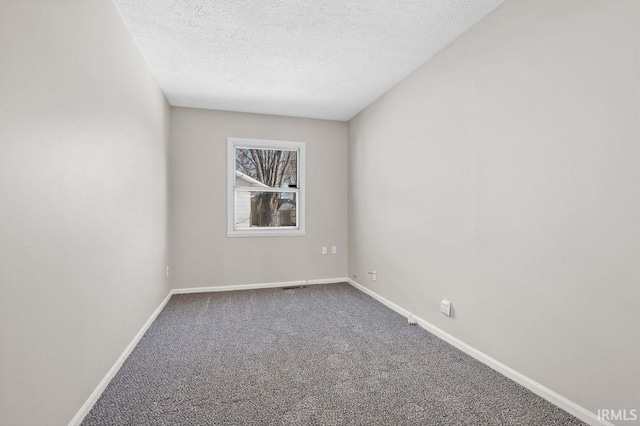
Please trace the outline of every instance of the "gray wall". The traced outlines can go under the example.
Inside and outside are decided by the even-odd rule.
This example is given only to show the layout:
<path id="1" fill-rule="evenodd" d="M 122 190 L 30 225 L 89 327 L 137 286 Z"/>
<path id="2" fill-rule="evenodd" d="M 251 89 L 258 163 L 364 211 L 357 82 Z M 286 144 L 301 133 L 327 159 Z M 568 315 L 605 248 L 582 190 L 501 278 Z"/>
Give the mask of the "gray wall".
<path id="1" fill-rule="evenodd" d="M 171 248 L 171 280 L 173 288 L 232 285 L 346 277 L 347 271 L 347 123 L 339 122 L 181 108 L 171 108 L 170 180 Z M 227 238 L 227 137 L 239 137 L 306 142 L 306 236 L 233 238 Z M 338 245 L 338 255 L 321 255 L 321 246 Z"/>
<path id="2" fill-rule="evenodd" d="M 136 333 L 167 294 L 168 284 L 163 270 L 166 262 L 166 161 L 169 107 L 115 8 L 109 0 L 21 1 L 0 1 L 0 424 L 64 424 L 69 422 Z"/>
<path id="3" fill-rule="evenodd" d="M 509 0 L 350 122 L 349 204 L 349 272 L 356 280 L 456 337 L 595 413 L 598 408 L 639 408 L 640 388 L 639 164 L 640 12 L 637 0 Z M 454 318 L 447 318 L 438 312 L 439 299 L 447 297 L 454 303 Z M 376 268 L 379 280 L 372 282 L 365 273 Z"/>

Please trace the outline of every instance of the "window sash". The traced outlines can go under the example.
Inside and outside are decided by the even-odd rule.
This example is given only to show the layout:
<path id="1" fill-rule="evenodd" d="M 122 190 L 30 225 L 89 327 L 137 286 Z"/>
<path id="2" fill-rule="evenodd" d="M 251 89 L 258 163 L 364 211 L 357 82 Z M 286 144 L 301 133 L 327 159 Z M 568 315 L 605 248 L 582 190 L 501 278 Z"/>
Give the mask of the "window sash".
<path id="1" fill-rule="evenodd" d="M 234 145 L 233 150 L 234 158 L 236 158 L 238 150 L 253 150 L 251 149 L 270 151 L 281 151 L 296 152 L 296 159 L 299 159 L 301 155 L 301 151 L 299 147 L 293 148 L 286 148 L 270 146 L 265 146 L 239 145 Z M 300 183 L 300 168 L 298 164 L 296 164 L 296 183 L 299 187 Z M 234 187 L 236 187 L 235 183 L 237 183 L 238 177 L 236 175 L 234 182 Z M 250 178 L 255 179 L 259 182 L 259 179 L 249 176 Z M 239 172 L 244 173 L 243 170 Z M 269 187 L 272 188 L 276 187 Z"/>
<path id="2" fill-rule="evenodd" d="M 258 192 L 294 192 L 299 194 L 300 190 L 299 188 L 270 188 L 252 187 L 248 187 L 238 186 L 233 189 L 237 191 Z"/>
<path id="3" fill-rule="evenodd" d="M 300 222 L 300 210 L 299 205 L 300 195 L 299 191 L 290 191 L 272 190 L 257 188 L 243 188 L 245 187 L 235 190 L 234 205 L 234 231 L 242 231 L 255 232 L 251 230 L 258 230 L 262 231 L 283 229 L 290 230 L 298 230 Z M 249 192 L 272 193 L 283 193 L 283 192 L 295 194 L 296 218 L 296 225 L 290 226 L 283 225 L 275 226 L 257 226 L 239 227 L 238 224 L 238 209 L 237 211 L 238 201 L 237 196 L 238 192 Z M 249 210 L 249 220 L 251 221 L 252 212 Z"/>

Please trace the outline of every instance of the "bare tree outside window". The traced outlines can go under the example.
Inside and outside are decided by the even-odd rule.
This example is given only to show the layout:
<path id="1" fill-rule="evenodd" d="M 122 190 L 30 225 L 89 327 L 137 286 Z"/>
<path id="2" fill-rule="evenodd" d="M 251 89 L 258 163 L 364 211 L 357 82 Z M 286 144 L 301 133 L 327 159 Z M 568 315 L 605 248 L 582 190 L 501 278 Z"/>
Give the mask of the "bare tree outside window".
<path id="1" fill-rule="evenodd" d="M 282 188 L 297 188 L 298 180 L 297 151 L 272 149 L 252 148 L 235 148 L 235 161 L 236 171 L 258 182 L 254 186 L 259 185 L 260 190 L 251 191 L 250 204 L 250 227 L 271 227 L 296 226 L 296 193 L 283 191 Z M 271 192 L 269 188 L 277 189 Z"/>

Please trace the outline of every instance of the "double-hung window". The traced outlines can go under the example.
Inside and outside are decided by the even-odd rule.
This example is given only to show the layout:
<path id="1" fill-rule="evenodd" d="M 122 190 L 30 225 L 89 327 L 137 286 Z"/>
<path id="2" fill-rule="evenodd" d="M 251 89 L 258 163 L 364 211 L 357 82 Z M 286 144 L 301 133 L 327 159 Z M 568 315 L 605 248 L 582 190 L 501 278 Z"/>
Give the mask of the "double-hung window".
<path id="1" fill-rule="evenodd" d="M 301 235 L 305 235 L 305 143 L 295 142 L 238 138 L 228 138 L 228 230 L 227 235 L 231 237 Z"/>

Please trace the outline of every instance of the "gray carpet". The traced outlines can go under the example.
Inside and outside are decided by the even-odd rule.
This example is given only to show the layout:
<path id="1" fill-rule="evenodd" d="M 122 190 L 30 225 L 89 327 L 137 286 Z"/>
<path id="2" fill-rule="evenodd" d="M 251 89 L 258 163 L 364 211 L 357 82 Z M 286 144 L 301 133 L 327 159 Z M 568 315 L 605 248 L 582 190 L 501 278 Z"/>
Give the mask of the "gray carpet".
<path id="1" fill-rule="evenodd" d="M 580 421 L 417 326 L 408 325 L 406 319 L 347 284 L 331 284 L 288 290 L 277 289 L 174 295 L 129 357 L 84 421 L 83 425 L 104 425 L 325 424 L 434 425 L 456 424 L 479 425 L 583 425 Z"/>

